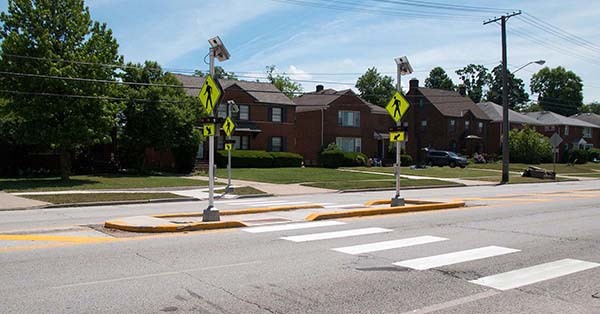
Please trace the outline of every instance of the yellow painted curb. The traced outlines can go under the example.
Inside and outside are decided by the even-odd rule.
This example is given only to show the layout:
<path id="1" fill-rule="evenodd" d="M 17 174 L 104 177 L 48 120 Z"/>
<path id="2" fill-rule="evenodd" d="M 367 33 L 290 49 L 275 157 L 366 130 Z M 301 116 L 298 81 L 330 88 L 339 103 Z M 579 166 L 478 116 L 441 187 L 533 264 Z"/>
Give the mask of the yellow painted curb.
<path id="1" fill-rule="evenodd" d="M 105 227 L 120 230 L 134 232 L 154 233 L 169 232 L 179 232 L 199 230 L 206 230 L 232 228 L 245 227 L 247 225 L 239 221 L 227 221 L 205 222 L 190 223 L 174 225 L 174 224 L 154 226 L 153 227 L 147 226 L 135 226 L 129 225 L 121 221 L 116 220 L 105 222 Z"/>
<path id="2" fill-rule="evenodd" d="M 373 200 L 369 201 L 364 204 L 366 206 L 383 205 L 387 204 L 391 204 L 391 199 L 385 199 L 383 200 Z M 407 199 L 405 199 L 405 203 L 408 204 L 413 204 L 417 205 L 422 204 L 429 204 L 438 203 L 436 202 L 419 200 Z"/>
<path id="3" fill-rule="evenodd" d="M 300 209 L 315 208 L 325 208 L 321 205 L 317 204 L 304 204 L 300 205 L 275 206 L 271 207 L 251 208 L 236 210 L 224 210 L 220 211 L 220 215 L 235 215 L 252 214 L 269 212 L 278 211 L 284 211 Z M 164 214 L 154 215 L 151 217 L 160 218 L 165 218 L 188 217 L 202 217 L 202 213 L 174 213 L 172 214 Z"/>
<path id="4" fill-rule="evenodd" d="M 444 203 L 438 203 L 414 205 L 410 205 L 384 208 L 368 208 L 346 211 L 326 212 L 314 213 L 306 217 L 305 220 L 312 221 L 328 219 L 332 219 L 353 217 L 377 215 L 392 214 L 421 211 L 455 208 L 464 207 L 466 203 L 462 202 L 448 202 Z"/>

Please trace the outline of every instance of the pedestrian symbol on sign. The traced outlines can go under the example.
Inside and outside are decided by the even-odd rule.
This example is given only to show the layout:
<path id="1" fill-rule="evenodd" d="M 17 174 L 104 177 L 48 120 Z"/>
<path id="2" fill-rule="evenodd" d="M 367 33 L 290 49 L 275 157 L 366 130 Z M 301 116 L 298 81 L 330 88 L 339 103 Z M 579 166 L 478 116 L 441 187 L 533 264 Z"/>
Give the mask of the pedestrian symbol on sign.
<path id="1" fill-rule="evenodd" d="M 227 117 L 225 121 L 224 120 L 223 129 L 224 131 L 227 136 L 231 136 L 235 128 L 235 124 L 231 118 L 232 117 Z"/>

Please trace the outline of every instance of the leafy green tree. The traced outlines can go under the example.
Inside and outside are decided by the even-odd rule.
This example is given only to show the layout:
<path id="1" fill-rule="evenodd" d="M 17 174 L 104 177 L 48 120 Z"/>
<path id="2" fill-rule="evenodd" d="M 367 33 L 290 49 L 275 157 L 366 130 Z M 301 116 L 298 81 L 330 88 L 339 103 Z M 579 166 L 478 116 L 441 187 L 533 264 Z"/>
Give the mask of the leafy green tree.
<path id="1" fill-rule="evenodd" d="M 288 76 L 280 74 L 275 74 L 276 69 L 276 65 L 270 65 L 266 67 L 266 72 L 267 78 L 270 83 L 274 84 L 277 89 L 278 89 L 290 98 L 296 97 L 296 94 L 300 93 L 304 90 L 301 85 L 291 80 Z"/>
<path id="2" fill-rule="evenodd" d="M 392 77 L 380 74 L 375 67 L 367 69 L 366 73 L 359 77 L 355 86 L 360 92 L 361 97 L 371 103 L 383 107 L 389 102 L 397 90 L 394 85 Z"/>
<path id="3" fill-rule="evenodd" d="M 469 64 L 464 68 L 457 70 L 456 73 L 460 78 L 466 88 L 467 95 L 476 103 L 480 103 L 485 92 L 485 90 L 491 79 L 491 75 L 489 74 L 488 70 L 485 66 L 481 65 Z"/>
<path id="4" fill-rule="evenodd" d="M 171 150 L 174 154 L 178 170 L 184 172 L 189 171 L 200 140 L 200 132 L 193 127 L 200 115 L 200 105 L 196 99 L 186 96 L 184 89 L 172 86 L 183 86 L 172 74 L 163 72 L 161 68 L 156 62 L 146 61 L 144 65 L 129 64 L 120 75 L 123 81 L 149 84 L 153 85 L 129 85 L 124 91 L 124 97 L 128 98 L 124 109 L 119 116 L 122 133 L 120 140 L 121 144 L 123 162 L 130 167 L 135 168 L 143 173 L 145 161 L 145 149 L 150 148 L 161 150 Z"/>
<path id="5" fill-rule="evenodd" d="M 552 162 L 552 146 L 548 138 L 537 132 L 532 128 L 526 127 L 520 130 L 514 129 L 509 131 L 509 142 L 510 162 L 521 163 L 538 164 L 544 162 Z"/>
<path id="6" fill-rule="evenodd" d="M 109 28 L 104 24 L 92 21 L 88 8 L 84 6 L 84 0 L 49 1 L 45 0 L 9 0 L 7 12 L 0 14 L 1 27 L 0 32 L 1 49 L 5 55 L 0 60 L 0 71 L 13 72 L 52 76 L 109 80 L 114 80 L 115 69 L 110 67 L 65 62 L 57 60 L 66 60 L 96 63 L 121 63 L 123 58 L 118 55 L 118 45 Z M 109 84 L 90 82 L 78 82 L 49 78 L 26 77 L 13 75 L 1 75 L 0 80 L 4 89 L 26 93 L 46 93 L 54 96 L 36 96 L 24 94 L 8 94 L 3 110 L 15 122 L 14 129 L 15 138 L 22 144 L 43 145 L 57 150 L 60 154 L 61 178 L 65 181 L 70 176 L 71 153 L 81 147 L 110 141 L 110 132 L 115 124 L 115 115 L 118 108 L 117 104 L 103 99 L 67 97 L 66 95 L 111 95 L 113 87 Z M 36 57 L 41 59 L 26 59 L 7 56 L 7 54 Z"/>
<path id="7" fill-rule="evenodd" d="M 508 100 L 509 108 L 513 110 L 519 109 L 521 107 L 529 101 L 529 96 L 525 89 L 524 84 L 522 80 L 514 76 L 515 75 L 507 71 L 508 83 Z M 502 105 L 503 103 L 503 88 L 502 69 L 502 65 L 498 65 L 492 70 L 490 86 L 486 96 L 487 101 L 490 101 Z"/>
<path id="8" fill-rule="evenodd" d="M 571 71 L 567 71 L 564 67 L 559 67 L 552 69 L 545 67 L 532 76 L 531 81 L 531 89 L 532 93 L 539 93 L 538 101 L 540 105 L 544 110 L 554 112 L 562 115 L 569 116 L 577 113 L 583 104 L 583 97 L 582 90 L 583 86 L 581 78 Z"/>
<path id="9" fill-rule="evenodd" d="M 591 113 L 600 114 L 600 102 L 598 102 L 594 101 L 594 102 L 587 104 L 583 105 L 581 108 L 581 112 L 587 113 Z"/>
<path id="10" fill-rule="evenodd" d="M 215 66 L 215 76 L 219 79 L 238 80 L 238 76 L 233 72 L 229 72 L 225 71 L 222 67 L 218 66 Z M 204 77 L 209 74 L 207 73 L 202 72 L 204 71 L 197 70 L 194 73 L 194 75 L 202 77 Z"/>
<path id="11" fill-rule="evenodd" d="M 454 90 L 455 86 L 451 79 L 447 74 L 443 68 L 439 67 L 434 67 L 430 72 L 429 77 L 425 79 L 425 87 L 430 88 L 448 90 Z"/>

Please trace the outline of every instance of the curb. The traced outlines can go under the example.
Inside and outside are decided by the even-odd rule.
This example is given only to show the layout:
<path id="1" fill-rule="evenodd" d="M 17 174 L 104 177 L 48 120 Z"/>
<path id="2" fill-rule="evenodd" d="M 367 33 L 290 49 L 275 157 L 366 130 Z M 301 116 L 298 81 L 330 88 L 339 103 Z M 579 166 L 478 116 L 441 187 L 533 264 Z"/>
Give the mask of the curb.
<path id="1" fill-rule="evenodd" d="M 175 224 L 156 226 L 132 226 L 118 220 L 114 220 L 112 221 L 106 221 L 104 225 L 106 229 L 109 228 L 132 232 L 149 233 L 179 232 L 202 230 L 206 230 L 230 228 L 246 227 L 246 224 L 239 221 L 228 221 L 206 222 L 201 222 L 182 225 L 175 225 Z"/>
<path id="2" fill-rule="evenodd" d="M 227 210 L 219 211 L 220 215 L 234 215 L 253 214 L 270 212 L 279 211 L 286 211 L 299 209 L 316 208 L 325 208 L 321 205 L 317 204 L 301 204 L 303 205 L 280 206 L 267 207 L 246 209 L 236 210 Z M 203 217 L 202 213 L 174 213 L 172 214 L 166 214 L 152 215 L 152 217 L 157 218 L 164 218 L 187 217 Z"/>
<path id="3" fill-rule="evenodd" d="M 136 204 L 159 203 L 182 202 L 201 201 L 201 199 L 195 198 L 181 197 L 183 198 L 177 198 L 155 199 L 142 200 L 120 201 L 94 202 L 74 203 L 60 204 L 56 204 L 44 205 L 35 209 L 44 208 L 51 208 L 74 207 L 81 207 L 100 206 L 119 205 Z"/>
<path id="4" fill-rule="evenodd" d="M 355 217 L 366 216 L 412 212 L 445 209 L 465 207 L 465 202 L 459 202 L 436 203 L 430 204 L 411 205 L 383 208 L 366 208 L 348 211 L 327 212 L 315 213 L 310 215 L 305 218 L 305 220 L 310 221 Z"/>

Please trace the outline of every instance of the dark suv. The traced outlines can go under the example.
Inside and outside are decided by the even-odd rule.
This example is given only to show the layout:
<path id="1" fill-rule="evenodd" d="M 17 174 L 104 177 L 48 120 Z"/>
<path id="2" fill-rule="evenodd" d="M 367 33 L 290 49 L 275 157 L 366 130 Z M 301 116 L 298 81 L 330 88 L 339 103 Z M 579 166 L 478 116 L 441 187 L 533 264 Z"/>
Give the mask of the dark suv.
<path id="1" fill-rule="evenodd" d="M 452 168 L 458 166 L 462 168 L 465 168 L 468 162 L 466 158 L 460 156 L 453 152 L 448 151 L 432 150 L 428 150 L 426 155 L 426 159 L 425 161 L 427 165 L 432 166 L 444 166 L 448 165 Z"/>

